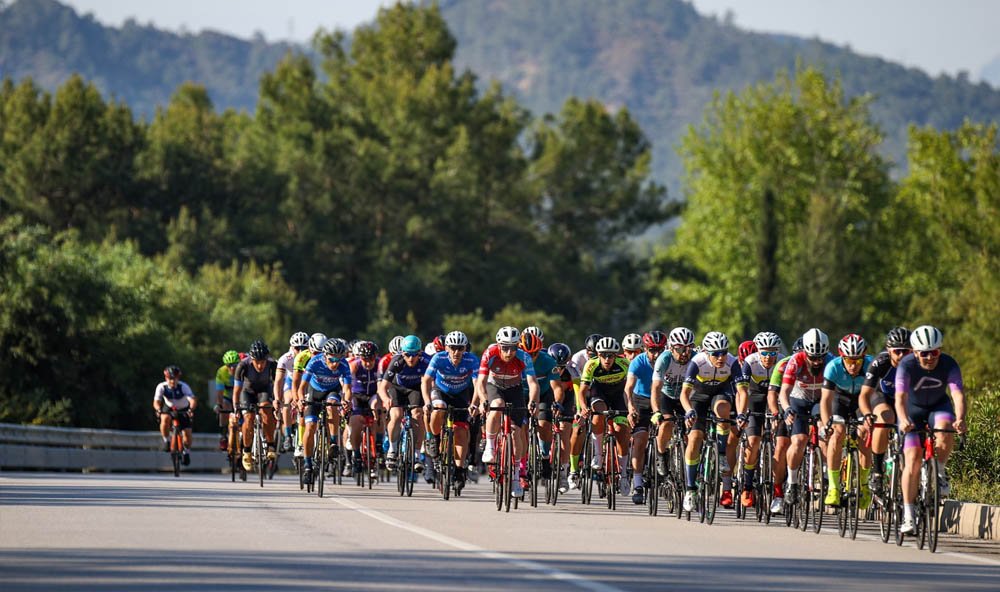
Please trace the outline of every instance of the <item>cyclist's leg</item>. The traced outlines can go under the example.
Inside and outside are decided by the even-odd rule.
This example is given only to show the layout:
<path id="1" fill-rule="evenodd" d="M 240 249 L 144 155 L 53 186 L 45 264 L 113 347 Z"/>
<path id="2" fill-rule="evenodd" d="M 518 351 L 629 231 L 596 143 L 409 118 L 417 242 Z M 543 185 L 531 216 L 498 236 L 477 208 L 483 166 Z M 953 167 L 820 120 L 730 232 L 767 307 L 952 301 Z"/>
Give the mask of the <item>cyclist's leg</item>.
<path id="1" fill-rule="evenodd" d="M 827 435 L 826 451 L 827 465 L 827 471 L 829 482 L 826 503 L 833 504 L 840 500 L 841 465 L 843 448 L 846 436 L 846 418 L 850 413 L 850 406 L 845 396 L 835 393 L 832 405 L 831 427 Z"/>
<path id="2" fill-rule="evenodd" d="M 889 428 L 874 428 L 872 435 L 872 443 L 871 450 L 873 457 L 873 467 L 876 474 L 884 474 L 885 460 L 889 439 Z M 888 401 L 883 393 L 876 391 L 871 396 L 871 407 L 878 423 L 895 423 L 896 419 L 893 404 Z"/>
<path id="3" fill-rule="evenodd" d="M 352 461 L 356 464 L 360 464 L 362 460 L 361 453 L 361 441 L 364 434 L 365 424 L 365 415 L 362 403 L 357 397 L 352 398 L 350 416 L 348 422 L 350 426 L 350 456 Z"/>
<path id="4" fill-rule="evenodd" d="M 641 485 L 641 477 L 645 467 L 645 459 L 652 409 L 649 399 L 641 397 L 634 397 L 633 402 L 639 415 L 637 422 L 632 431 L 632 447 L 631 462 L 633 470 L 633 487 Z"/>
<path id="5" fill-rule="evenodd" d="M 603 439 L 606 423 L 606 417 L 596 413 L 591 415 L 591 425 L 592 441 L 590 444 L 593 448 L 592 465 L 599 466 L 603 453 Z M 598 412 L 608 411 L 608 405 L 602 398 L 592 395 L 590 404 L 593 412 Z"/>
<path id="6" fill-rule="evenodd" d="M 705 438 L 706 422 L 711 404 L 710 396 L 695 392 L 691 397 L 691 403 L 697 417 L 688 434 L 687 444 L 684 457 L 685 463 L 685 481 L 687 492 L 693 492 L 696 488 L 697 467 L 701 460 L 701 448 Z"/>
<path id="7" fill-rule="evenodd" d="M 788 482 L 792 485 L 797 485 L 799 481 L 798 472 L 803 460 L 809 432 L 809 418 L 812 412 L 813 402 L 797 398 L 791 398 L 790 403 L 795 415 L 791 430 L 791 442 L 786 457 Z"/>

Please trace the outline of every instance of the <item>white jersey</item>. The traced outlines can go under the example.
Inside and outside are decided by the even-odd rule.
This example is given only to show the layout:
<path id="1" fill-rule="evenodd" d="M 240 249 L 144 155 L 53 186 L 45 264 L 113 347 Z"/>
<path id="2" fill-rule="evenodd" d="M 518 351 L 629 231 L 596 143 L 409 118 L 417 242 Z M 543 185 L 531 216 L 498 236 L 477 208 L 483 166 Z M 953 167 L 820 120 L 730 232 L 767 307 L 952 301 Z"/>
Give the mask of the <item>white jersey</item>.
<path id="1" fill-rule="evenodd" d="M 160 401 L 167 407 L 182 410 L 189 408 L 190 404 L 190 400 L 194 398 L 194 395 L 188 384 L 182 381 L 177 381 L 177 386 L 172 390 L 164 380 L 155 388 L 154 401 Z"/>
<path id="2" fill-rule="evenodd" d="M 277 362 L 277 366 L 278 370 L 284 370 L 289 377 L 293 373 L 294 365 L 294 360 L 298 353 L 293 349 L 291 349 L 282 355 Z"/>
<path id="3" fill-rule="evenodd" d="M 682 364 L 673 359 L 672 352 L 666 351 L 657 358 L 654 368 L 653 380 L 660 379 L 663 384 L 661 390 L 662 394 L 673 399 L 679 399 L 682 385 L 688 364 Z"/>
<path id="4" fill-rule="evenodd" d="M 590 357 L 586 349 L 584 348 L 575 353 L 572 357 L 570 363 L 576 371 L 578 375 L 582 375 L 583 370 L 590 358 Z"/>

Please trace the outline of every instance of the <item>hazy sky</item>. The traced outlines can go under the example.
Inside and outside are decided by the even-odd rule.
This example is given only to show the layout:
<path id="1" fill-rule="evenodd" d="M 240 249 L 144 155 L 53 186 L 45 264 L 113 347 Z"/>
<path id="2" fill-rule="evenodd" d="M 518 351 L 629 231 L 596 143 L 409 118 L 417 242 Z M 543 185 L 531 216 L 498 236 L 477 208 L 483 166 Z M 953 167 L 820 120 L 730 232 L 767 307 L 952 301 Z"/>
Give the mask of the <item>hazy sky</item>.
<path id="1" fill-rule="evenodd" d="M 977 81 L 982 67 L 1000 54 L 1000 0 L 692 0 L 701 13 L 723 15 L 727 9 L 734 13 L 736 25 L 752 30 L 785 33 L 818 38 L 841 45 L 849 44 L 855 51 L 922 68 L 932 74 L 966 71 Z M 61 0 L 84 12 L 92 12 L 99 21 L 117 26 L 131 16 L 141 23 L 151 22 L 162 29 L 177 30 L 184 27 L 193 32 L 209 28 L 248 38 L 258 30 L 269 40 L 307 40 L 318 27 L 349 29 L 374 17 L 380 5 L 391 4 L 390 0 L 162 0 Z"/>

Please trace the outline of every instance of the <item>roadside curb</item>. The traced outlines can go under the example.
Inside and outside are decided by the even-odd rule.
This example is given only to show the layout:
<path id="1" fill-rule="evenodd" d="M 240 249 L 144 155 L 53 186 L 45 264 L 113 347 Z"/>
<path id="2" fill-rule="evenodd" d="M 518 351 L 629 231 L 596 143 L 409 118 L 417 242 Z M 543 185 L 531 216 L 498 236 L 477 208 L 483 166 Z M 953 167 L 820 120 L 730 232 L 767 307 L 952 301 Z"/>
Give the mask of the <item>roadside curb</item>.
<path id="1" fill-rule="evenodd" d="M 946 500 L 941 511 L 940 522 L 940 531 L 955 534 L 963 537 L 987 540 L 1000 540 L 1000 506 L 996 506 L 951 500 Z"/>

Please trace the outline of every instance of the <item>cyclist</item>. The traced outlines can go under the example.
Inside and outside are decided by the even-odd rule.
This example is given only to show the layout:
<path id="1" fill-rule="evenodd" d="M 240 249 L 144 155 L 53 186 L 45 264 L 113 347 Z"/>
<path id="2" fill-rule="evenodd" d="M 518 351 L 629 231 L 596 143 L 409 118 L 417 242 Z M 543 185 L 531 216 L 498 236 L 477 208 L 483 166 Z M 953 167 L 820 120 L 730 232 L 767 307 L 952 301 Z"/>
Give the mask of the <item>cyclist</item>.
<path id="1" fill-rule="evenodd" d="M 256 340 L 250 346 L 247 357 L 238 364 L 234 374 L 234 401 L 237 401 L 243 418 L 242 432 L 243 448 L 242 464 L 245 470 L 252 471 L 253 463 L 251 450 L 253 439 L 253 433 L 256 413 L 261 412 L 267 460 L 271 461 L 275 460 L 275 438 L 276 418 L 273 412 L 271 402 L 277 367 L 276 361 L 269 356 L 269 347 L 261 340 Z"/>
<path id="2" fill-rule="evenodd" d="M 904 504 L 904 517 L 899 531 L 909 535 L 914 532 L 914 505 L 917 493 L 923 447 L 921 432 L 930 424 L 936 429 L 952 429 L 964 434 L 966 408 L 962 375 L 959 365 L 954 358 L 941 352 L 943 336 L 940 330 L 930 325 L 916 327 L 909 337 L 913 352 L 902 359 L 897 368 L 895 382 L 896 413 L 899 420 L 900 431 L 905 434 L 903 443 L 904 463 L 901 486 Z M 941 432 L 936 438 L 936 454 L 941 496 L 950 496 L 950 485 L 945 471 L 954 443 L 954 434 Z"/>
<path id="3" fill-rule="evenodd" d="M 345 394 L 345 403 L 349 403 L 351 408 L 350 425 L 350 440 L 353 457 L 353 467 L 356 474 L 362 471 L 361 444 L 366 418 L 374 416 L 374 411 L 380 407 L 380 400 L 378 396 L 378 383 L 379 377 L 377 366 L 378 347 L 373 341 L 361 340 L 354 345 L 354 357 L 349 363 L 352 378 L 350 392 Z M 377 458 L 381 459 L 383 431 L 382 424 L 377 417 L 374 426 Z M 373 466 L 372 473 L 377 470 Z"/>
<path id="4" fill-rule="evenodd" d="M 626 401 L 632 426 L 632 445 L 631 460 L 633 472 L 633 503 L 637 505 L 645 504 L 645 492 L 643 475 L 650 422 L 653 413 L 651 401 L 653 377 L 656 361 L 666 348 L 668 336 L 656 330 L 645 333 L 641 338 L 641 344 L 645 352 L 634 357 L 629 364 L 625 389 Z"/>
<path id="5" fill-rule="evenodd" d="M 630 362 L 643 352 L 644 345 L 643 347 L 642 335 L 635 333 L 630 333 L 625 335 L 621 343 L 623 351 L 623 354 L 627 361 Z"/>
<path id="6" fill-rule="evenodd" d="M 408 335 L 399 342 L 400 353 L 393 356 L 381 377 L 378 384 L 378 392 L 384 407 L 390 408 L 390 416 L 388 426 L 390 450 L 387 462 L 395 462 L 402 418 L 407 406 L 413 407 L 411 413 L 414 438 L 415 443 L 424 442 L 424 428 L 423 397 L 420 389 L 423 377 L 429 365 L 429 357 L 424 354 L 420 339 L 414 335 Z M 418 454 L 413 468 L 418 473 L 424 470 L 423 463 Z"/>
<path id="7" fill-rule="evenodd" d="M 312 358 L 321 351 L 327 339 L 326 335 L 317 332 L 311 335 L 307 343 L 307 348 L 294 356 L 292 375 L 292 393 L 297 407 L 302 408 L 303 402 L 300 392 L 301 379 L 307 365 Z M 298 437 L 295 456 L 301 458 L 304 454 L 304 433 L 306 425 L 303 416 L 299 412 L 298 417 Z"/>
<path id="8" fill-rule="evenodd" d="M 553 384 L 559 382 L 560 374 L 555 371 L 556 361 L 543 347 L 542 339 L 537 336 L 538 329 L 534 326 L 535 332 L 522 332 L 518 347 L 532 358 L 539 392 L 539 401 L 537 418 L 539 446 L 542 459 L 541 464 L 541 478 L 548 479 L 551 474 L 551 455 L 553 410 L 555 402 Z M 527 390 L 527 381 L 522 381 L 522 386 Z"/>
<path id="9" fill-rule="evenodd" d="M 556 415 L 564 417 L 574 417 L 578 408 L 576 399 L 580 380 L 579 375 L 571 363 L 572 350 L 565 343 L 554 343 L 546 350 L 555 361 L 554 373 L 558 375 L 558 380 L 552 381 L 553 401 L 553 410 Z M 561 433 L 566 434 L 561 440 L 559 486 L 560 493 L 566 493 L 569 489 L 578 487 L 579 477 L 578 472 L 579 456 L 583 443 L 579 433 L 579 422 L 562 421 L 559 425 Z"/>
<path id="10" fill-rule="evenodd" d="M 164 408 L 177 411 L 179 426 L 182 431 L 182 438 L 184 447 L 182 462 L 186 467 L 190 462 L 190 449 L 192 445 L 192 431 L 191 416 L 198 403 L 188 384 L 180 380 L 181 370 L 177 365 L 169 365 L 163 369 L 164 381 L 158 384 L 154 392 L 153 407 L 159 416 L 160 432 L 163 439 L 163 452 L 170 452 L 169 438 L 172 421 L 170 414 L 166 412 Z"/>
<path id="11" fill-rule="evenodd" d="M 468 352 L 469 340 L 462 331 L 451 331 L 444 338 L 445 351 L 435 354 L 431 359 L 422 378 L 421 391 L 426 406 L 432 409 L 430 424 L 431 436 L 427 444 L 429 454 L 433 459 L 439 456 L 440 436 L 447 418 L 447 408 L 451 407 L 454 426 L 453 455 L 455 466 L 455 486 L 459 492 L 464 486 L 467 475 L 466 458 L 469 441 L 469 417 L 479 412 L 473 403 L 473 382 L 478 372 L 479 363 L 475 356 Z"/>
<path id="12" fill-rule="evenodd" d="M 861 336 L 853 333 L 842 337 L 838 347 L 839 356 L 825 366 L 821 403 L 821 416 L 823 424 L 827 426 L 828 440 L 827 444 L 828 488 L 825 504 L 835 507 L 841 503 L 840 486 L 842 451 L 846 436 L 846 422 L 849 415 L 857 416 L 859 411 L 859 396 L 872 356 L 866 355 L 867 343 Z M 871 465 L 871 451 L 865 444 L 863 437 L 859 437 L 858 446 L 860 455 L 859 472 L 861 487 L 859 509 L 864 510 L 871 504 L 871 494 L 868 485 L 868 478 Z"/>
<path id="13" fill-rule="evenodd" d="M 403 336 L 398 335 L 395 336 L 389 341 L 387 353 L 380 358 L 378 364 L 378 370 L 380 378 L 384 373 L 393 357 L 400 353 L 401 344 L 404 338 Z"/>
<path id="14" fill-rule="evenodd" d="M 584 348 L 576 352 L 571 359 L 571 363 L 578 373 L 582 375 L 584 368 L 589 360 L 596 358 L 597 354 L 595 348 L 597 343 L 603 336 L 599 334 L 591 334 L 586 338 Z"/>
<path id="15" fill-rule="evenodd" d="M 774 438 L 774 456 L 772 464 L 773 468 L 774 494 L 770 510 L 771 514 L 781 514 L 783 510 L 783 492 L 786 473 L 787 452 L 790 446 L 790 436 L 787 424 L 779 419 L 781 415 L 778 397 L 781 387 L 785 367 L 792 356 L 790 355 L 778 361 L 771 375 L 768 394 L 768 407 L 771 413 L 775 418 L 772 422 L 772 430 Z M 802 351 L 802 338 L 798 337 L 792 347 L 792 355 Z"/>
<path id="16" fill-rule="evenodd" d="M 724 333 L 712 331 L 707 333 L 702 342 L 702 351 L 695 355 L 689 363 L 681 393 L 681 403 L 685 411 L 686 424 L 690 431 L 685 455 L 686 475 L 686 491 L 683 505 L 684 511 L 692 511 L 694 507 L 698 465 L 701 461 L 701 447 L 705 437 L 706 423 L 711 410 L 715 417 L 729 419 L 733 405 L 733 390 L 735 386 L 740 396 L 746 396 L 747 383 L 736 357 L 729 353 L 729 339 Z M 732 494 L 731 472 L 726 456 L 727 445 L 730 431 L 728 424 L 722 423 L 718 425 L 716 446 L 719 454 L 719 471 L 723 476 L 724 490 L 719 503 L 730 508 L 733 503 Z"/>
<path id="17" fill-rule="evenodd" d="M 534 364 L 530 356 L 519 348 L 520 332 L 516 327 L 506 326 L 498 330 L 495 343 L 482 354 L 476 386 L 476 402 L 481 405 L 490 405 L 486 423 L 486 444 L 481 460 L 488 464 L 494 462 L 496 437 L 501 427 L 501 409 L 510 406 L 516 408 L 509 413 L 514 436 L 513 454 L 516 459 L 523 459 L 526 451 L 526 433 L 525 394 L 521 383 L 528 382 L 528 408 L 534 412 L 537 408 L 539 397 L 539 386 L 535 376 Z M 511 493 L 512 497 L 521 497 L 526 483 L 526 472 L 522 469 L 519 479 L 512 484 Z"/>
<path id="18" fill-rule="evenodd" d="M 294 361 L 296 356 L 307 348 L 309 337 L 305 332 L 296 332 L 289 338 L 289 350 L 280 356 L 277 363 L 277 373 L 275 381 L 275 401 L 282 401 L 281 414 L 285 435 L 281 450 L 283 452 L 291 451 L 293 447 L 293 433 L 292 410 L 298 406 L 293 404 L 295 400 L 292 388 L 293 384 L 292 378 L 294 370 Z"/>
<path id="19" fill-rule="evenodd" d="M 219 445 L 220 450 L 226 450 L 228 446 L 228 429 L 230 415 L 234 409 L 233 404 L 232 393 L 234 382 L 233 375 L 239 360 L 238 352 L 230 350 L 224 353 L 222 360 L 223 364 L 217 369 L 215 381 L 216 401 L 215 410 L 218 415 L 219 425 L 221 431 Z"/>
<path id="20" fill-rule="evenodd" d="M 670 332 L 667 344 L 670 350 L 656 358 L 651 389 L 660 396 L 651 397 L 653 416 L 658 423 L 663 419 L 679 418 L 685 416 L 685 411 L 680 401 L 681 386 L 692 356 L 695 336 L 691 330 L 685 327 L 677 327 Z M 662 422 L 657 435 L 657 471 L 661 477 L 667 476 L 666 449 L 673 435 L 674 422 Z"/>
<path id="21" fill-rule="evenodd" d="M 739 460 L 743 465 L 743 484 L 740 502 L 744 508 L 752 508 L 755 502 L 754 484 L 761 440 L 763 418 L 759 414 L 765 413 L 768 403 L 768 396 L 771 373 L 776 365 L 782 342 L 781 338 L 774 332 L 760 332 L 754 338 L 753 342 L 755 350 L 746 356 L 742 364 L 742 373 L 748 380 L 748 388 L 746 396 L 738 396 L 737 401 L 738 424 L 741 429 L 745 429 L 748 437 L 748 447 L 745 458 Z"/>
<path id="22" fill-rule="evenodd" d="M 350 367 L 345 359 L 347 352 L 346 344 L 341 340 L 334 338 L 324 340 L 320 352 L 309 360 L 302 375 L 296 398 L 302 402 L 301 416 L 305 425 L 302 441 L 304 445 L 304 482 L 312 484 L 314 438 L 320 413 L 326 405 L 326 418 L 330 445 L 328 458 L 336 458 L 338 454 L 336 434 L 340 423 L 340 403 L 349 399 L 352 377 Z"/>
<path id="23" fill-rule="evenodd" d="M 866 420 L 867 428 L 872 429 L 875 422 L 891 424 L 895 423 L 895 374 L 900 360 L 911 351 L 909 340 L 910 332 L 904 327 L 895 327 L 886 334 L 885 342 L 886 350 L 875 356 L 868 368 L 859 398 L 859 407 Z M 874 428 L 872 436 L 872 446 L 873 458 L 871 483 L 877 495 L 881 495 L 889 437 L 888 428 Z"/>
<path id="24" fill-rule="evenodd" d="M 742 342 L 738 347 L 738 362 L 742 365 L 747 357 L 751 354 L 757 351 L 757 347 L 754 340 L 748 340 Z"/>
<path id="25" fill-rule="evenodd" d="M 620 356 L 621 346 L 615 338 L 609 336 L 600 338 L 595 347 L 598 357 L 590 359 L 587 363 L 581 376 L 580 399 L 588 403 L 579 410 L 584 419 L 589 418 L 592 412 L 600 412 L 611 410 L 632 413 L 630 402 L 626 402 L 625 393 L 629 364 L 625 358 Z M 629 495 L 630 485 L 626 471 L 629 448 L 629 438 L 631 430 L 627 428 L 631 418 L 618 416 L 614 418 L 610 427 L 616 443 L 616 451 L 622 472 L 619 488 L 622 495 Z M 594 449 L 593 468 L 600 470 L 604 453 L 602 441 L 607 422 L 605 416 L 594 414 L 591 419 L 592 433 L 592 445 Z"/>
<path id="26" fill-rule="evenodd" d="M 833 358 L 829 351 L 829 341 L 827 335 L 817 328 L 811 328 L 803 336 L 803 351 L 793 355 L 784 368 L 779 396 L 781 407 L 785 417 L 785 422 L 791 429 L 791 441 L 786 457 L 789 488 L 787 494 L 789 506 L 798 503 L 798 471 L 803 459 L 809 432 L 809 421 L 812 416 L 818 415 L 818 408 L 823 382 L 823 372 L 826 366 Z"/>

